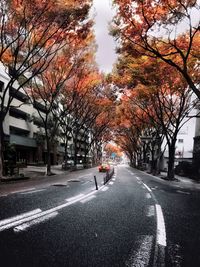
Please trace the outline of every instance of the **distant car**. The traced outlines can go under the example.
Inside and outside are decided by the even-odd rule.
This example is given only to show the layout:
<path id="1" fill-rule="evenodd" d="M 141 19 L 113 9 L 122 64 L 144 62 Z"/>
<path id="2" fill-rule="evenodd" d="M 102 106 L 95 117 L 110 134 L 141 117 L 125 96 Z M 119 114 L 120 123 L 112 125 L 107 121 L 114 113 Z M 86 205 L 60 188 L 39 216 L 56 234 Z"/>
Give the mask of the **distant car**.
<path id="1" fill-rule="evenodd" d="M 63 161 L 62 165 L 62 169 L 65 169 L 66 166 L 68 168 L 74 165 L 74 161 L 72 160 L 68 160 L 67 163 L 67 165 L 65 165 L 65 161 Z"/>
<path id="2" fill-rule="evenodd" d="M 99 172 L 105 172 L 110 170 L 110 165 L 107 163 L 102 163 L 99 167 Z"/>

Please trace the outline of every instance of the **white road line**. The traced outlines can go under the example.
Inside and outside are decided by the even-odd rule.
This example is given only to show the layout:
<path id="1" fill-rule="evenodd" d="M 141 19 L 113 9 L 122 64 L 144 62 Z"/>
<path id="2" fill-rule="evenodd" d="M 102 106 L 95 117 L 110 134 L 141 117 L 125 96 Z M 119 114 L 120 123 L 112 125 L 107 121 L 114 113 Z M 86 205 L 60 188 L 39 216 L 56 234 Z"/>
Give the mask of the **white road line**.
<path id="1" fill-rule="evenodd" d="M 144 183 L 143 184 L 148 191 L 151 192 L 153 191 Z"/>
<path id="2" fill-rule="evenodd" d="M 0 222 L 2 226 L 0 226 L 0 232 L 4 230 L 8 229 L 33 220 L 44 216 L 45 215 L 51 214 L 55 212 L 56 211 L 60 210 L 75 203 L 95 194 L 96 194 L 97 190 L 96 190 L 92 192 L 87 194 L 88 195 L 83 195 L 81 194 L 74 197 L 73 197 L 71 201 L 60 205 L 45 211 L 41 211 L 40 209 L 37 209 L 33 211 L 23 214 L 1 221 Z M 102 186 L 98 188 L 100 190 L 105 187 L 104 186 Z"/>
<path id="3" fill-rule="evenodd" d="M 97 197 L 93 195 L 91 196 L 90 196 L 80 201 L 81 203 L 85 203 L 93 199 L 94 198 L 95 198 Z"/>
<path id="4" fill-rule="evenodd" d="M 74 196 L 75 197 L 67 198 L 66 201 L 71 202 L 72 201 L 79 200 L 80 197 L 81 199 L 84 195 L 85 194 L 81 194 Z"/>
<path id="5" fill-rule="evenodd" d="M 39 218 L 33 220 L 29 222 L 25 223 L 22 224 L 17 226 L 13 229 L 15 233 L 16 232 L 20 232 L 26 230 L 26 229 L 31 227 L 32 226 L 40 223 L 50 219 L 57 216 L 58 214 L 58 212 L 54 212 L 50 214 L 48 214 Z"/>
<path id="6" fill-rule="evenodd" d="M 108 183 L 111 185 L 113 185 L 115 183 L 111 181 L 111 182 Z"/>
<path id="7" fill-rule="evenodd" d="M 39 213 L 43 210 L 39 209 L 37 209 L 24 213 L 21 214 L 10 218 L 9 219 L 5 219 L 0 221 L 0 227 L 4 225 L 12 223 L 12 222 L 20 220 L 26 217 L 28 217 Z"/>
<path id="8" fill-rule="evenodd" d="M 102 187 L 102 191 L 104 191 L 104 192 L 108 190 L 110 188 L 106 186 L 103 188 Z"/>
<path id="9" fill-rule="evenodd" d="M 88 174 L 81 176 L 80 175 L 77 179 L 83 178 L 87 178 L 87 177 L 92 175 L 94 173 L 88 173 Z"/>
<path id="10" fill-rule="evenodd" d="M 155 209 L 154 205 L 152 205 L 148 207 L 147 213 L 147 217 L 151 217 L 155 216 Z"/>
<path id="11" fill-rule="evenodd" d="M 183 191 L 179 190 L 175 191 L 182 194 L 190 195 L 190 193 L 188 192 Z"/>
<path id="12" fill-rule="evenodd" d="M 40 189 L 36 190 L 24 192 L 19 193 L 21 194 L 24 195 L 27 194 L 31 194 L 36 193 L 47 190 L 45 189 Z"/>
<path id="13" fill-rule="evenodd" d="M 138 266 L 144 267 L 149 265 L 150 258 L 151 254 L 151 250 L 153 245 L 153 236 L 149 235 L 145 236 L 141 236 L 140 239 L 135 242 L 135 247 L 139 247 L 138 248 L 135 252 L 135 248 L 133 248 L 130 254 L 128 261 L 126 261 L 125 266 L 128 267 L 140 267 Z"/>
<path id="14" fill-rule="evenodd" d="M 117 179 L 113 178 L 112 177 L 112 181 L 115 181 Z"/>
<path id="15" fill-rule="evenodd" d="M 13 227 L 19 225 L 23 223 L 28 222 L 40 217 L 44 216 L 44 215 L 52 213 L 52 210 L 46 210 L 48 211 L 41 212 L 37 214 L 27 217 L 24 218 L 20 220 L 14 221 L 12 223 L 6 224 L 0 227 L 0 231 L 2 231 Z"/>
<path id="16" fill-rule="evenodd" d="M 151 198 L 151 194 L 150 193 L 146 193 L 145 196 L 148 200 L 149 199 Z"/>
<path id="17" fill-rule="evenodd" d="M 34 187 L 32 188 L 20 190 L 12 191 L 12 194 L 26 192 L 27 192 L 37 189 Z"/>
<path id="18" fill-rule="evenodd" d="M 155 205 L 156 209 L 157 223 L 157 242 L 158 244 L 164 246 L 165 248 L 166 244 L 166 233 L 164 219 L 161 207 L 161 206 L 157 204 Z"/>
<path id="19" fill-rule="evenodd" d="M 8 196 L 8 194 L 1 194 L 0 197 L 4 197 Z"/>
<path id="20" fill-rule="evenodd" d="M 159 187 L 155 186 L 151 188 L 151 190 L 155 190 Z"/>
<path id="21" fill-rule="evenodd" d="M 90 183 L 90 181 L 85 181 L 87 182 L 82 183 L 82 185 L 87 185 L 85 184 Z"/>

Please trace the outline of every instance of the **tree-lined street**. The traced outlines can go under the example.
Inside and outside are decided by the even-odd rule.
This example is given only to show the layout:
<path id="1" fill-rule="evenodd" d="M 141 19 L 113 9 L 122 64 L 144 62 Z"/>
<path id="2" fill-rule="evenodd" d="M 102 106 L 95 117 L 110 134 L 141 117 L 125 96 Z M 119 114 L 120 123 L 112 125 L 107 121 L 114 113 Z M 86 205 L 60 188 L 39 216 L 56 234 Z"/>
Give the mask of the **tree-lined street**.
<path id="1" fill-rule="evenodd" d="M 0 7 L 0 254 L 1 266 L 6 267 L 60 267 L 196 267 L 200 267 L 200 209 L 200 88 L 199 84 L 200 58 L 200 0 L 194 0 L 91 0 L 0 0 Z M 111 58 L 116 60 L 108 64 Z"/>

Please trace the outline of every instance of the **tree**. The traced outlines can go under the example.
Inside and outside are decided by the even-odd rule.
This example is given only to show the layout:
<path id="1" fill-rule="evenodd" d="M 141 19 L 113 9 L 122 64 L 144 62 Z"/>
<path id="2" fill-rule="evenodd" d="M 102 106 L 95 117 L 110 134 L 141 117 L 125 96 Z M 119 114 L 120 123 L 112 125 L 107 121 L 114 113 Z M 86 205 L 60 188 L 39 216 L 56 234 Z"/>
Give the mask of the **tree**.
<path id="1" fill-rule="evenodd" d="M 82 138 L 86 140 L 86 137 L 90 135 L 90 142 L 88 139 L 86 148 L 86 142 L 84 142 L 85 147 L 84 156 L 85 156 L 84 160 L 86 164 L 86 157 L 95 141 L 97 140 L 105 129 L 109 121 L 109 109 L 111 105 L 111 101 L 106 97 L 105 92 L 106 91 L 102 86 L 102 76 L 94 69 L 87 68 L 87 64 L 80 67 L 75 76 L 70 81 L 68 87 L 71 91 L 71 97 L 67 95 L 66 102 L 70 99 L 71 107 L 69 111 L 71 126 L 70 124 L 72 139 L 73 137 L 74 151 L 74 166 L 77 162 L 78 145 L 77 143 L 80 133 L 82 133 Z"/>
<path id="2" fill-rule="evenodd" d="M 121 149 L 115 144 L 109 143 L 104 147 L 104 151 L 106 152 L 106 157 L 108 158 L 112 158 L 113 152 L 117 157 L 121 157 L 122 155 Z"/>
<path id="3" fill-rule="evenodd" d="M 63 0 L 57 2 L 50 0 L 41 1 L 37 0 L 30 1 L 2 0 L 0 6 L 0 60 L 4 67 L 9 78 L 9 82 L 5 86 L 0 96 L 1 101 L 0 106 L 0 131 L 1 135 L 0 144 L 0 176 L 2 176 L 2 163 L 4 136 L 3 122 L 16 95 L 21 89 L 26 87 L 31 80 L 42 73 L 54 59 L 56 55 L 64 46 L 78 35 L 85 36 L 88 32 L 88 28 L 92 23 L 86 19 L 90 6 L 90 0 L 80 2 L 72 1 L 67 2 Z M 8 92 L 14 87 L 12 94 Z"/>
<path id="4" fill-rule="evenodd" d="M 149 121 L 152 128 L 157 130 L 157 137 L 161 134 L 165 136 L 168 147 L 169 154 L 168 171 L 168 179 L 174 179 L 174 169 L 175 147 L 177 135 L 182 126 L 190 119 L 187 116 L 196 102 L 191 101 L 191 90 L 188 89 L 187 84 L 178 71 L 173 71 L 172 67 L 165 64 L 162 61 L 154 59 L 148 60 L 149 59 L 143 56 L 135 61 L 128 62 L 127 66 L 129 67 L 126 74 L 132 79 L 127 81 L 130 82 L 128 86 L 127 95 L 133 110 L 136 106 L 141 110 L 141 114 L 145 114 Z M 131 68 L 131 62 L 134 62 L 134 69 Z"/>
<path id="5" fill-rule="evenodd" d="M 70 59 L 69 52 L 70 48 L 66 49 L 65 47 L 54 59 L 49 65 L 46 70 L 39 75 L 31 81 L 29 89 L 30 90 L 26 89 L 28 96 L 29 94 L 30 101 L 36 110 L 39 117 L 41 121 L 41 125 L 43 126 L 47 152 L 47 175 L 51 175 L 51 159 L 50 155 L 52 146 L 51 146 L 55 141 L 56 136 L 58 133 L 60 122 L 59 115 L 59 100 L 66 82 L 71 76 L 77 64 L 76 60 L 72 60 L 72 55 Z"/>
<path id="6" fill-rule="evenodd" d="M 114 2 L 117 8 L 117 14 L 115 18 L 112 33 L 118 40 L 121 46 L 118 51 L 126 51 L 130 54 L 136 56 L 145 55 L 151 58 L 158 58 L 180 73 L 188 85 L 200 100 L 199 81 L 198 77 L 199 69 L 199 58 L 200 36 L 199 30 L 200 28 L 200 21 L 199 12 L 200 6 L 198 0 L 146 0 L 147 1 L 139 0 L 115 0 Z"/>
<path id="7" fill-rule="evenodd" d="M 131 105 L 129 97 L 123 96 L 118 104 L 116 108 L 116 115 L 114 127 L 113 126 L 115 144 L 118 144 L 130 160 L 130 164 L 135 167 L 140 167 L 142 159 L 142 152 L 140 138 L 144 130 L 147 126 L 146 119 L 142 118 L 141 113 L 135 106 L 133 109 L 133 105 Z"/>

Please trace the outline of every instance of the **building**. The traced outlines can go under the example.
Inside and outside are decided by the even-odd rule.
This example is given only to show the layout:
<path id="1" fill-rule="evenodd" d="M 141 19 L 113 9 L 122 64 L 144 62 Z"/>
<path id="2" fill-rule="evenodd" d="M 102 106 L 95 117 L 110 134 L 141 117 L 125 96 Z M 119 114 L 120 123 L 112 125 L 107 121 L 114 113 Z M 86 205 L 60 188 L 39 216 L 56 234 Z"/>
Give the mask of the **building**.
<path id="1" fill-rule="evenodd" d="M 175 157 L 175 166 L 179 164 L 178 163 L 182 161 L 193 162 L 193 157 L 194 141 L 196 137 L 197 131 L 196 129 L 199 122 L 199 120 L 195 115 L 197 114 L 197 110 L 193 109 L 185 120 L 186 122 L 182 127 L 179 132 L 177 136 L 176 146 Z M 166 170 L 167 169 L 168 157 L 168 150 L 167 145 L 165 151 L 164 148 L 166 144 L 165 142 L 162 147 L 164 151 L 162 169 Z M 188 117 L 191 117 L 190 120 Z"/>
<path id="2" fill-rule="evenodd" d="M 44 135 L 44 130 L 42 121 L 38 114 L 37 109 L 45 116 L 45 109 L 41 102 L 35 102 L 34 105 L 29 103 L 27 95 L 22 90 L 16 91 L 17 85 L 16 87 L 10 89 L 9 94 L 14 97 L 12 104 L 6 117 L 3 125 L 5 136 L 5 140 L 6 144 L 11 144 L 15 147 L 16 155 L 16 162 L 22 162 L 26 164 L 45 164 L 47 161 L 46 145 Z M 77 163 L 83 162 L 85 155 L 85 151 L 89 149 L 90 137 L 82 128 L 79 132 L 77 139 Z M 61 163 L 64 159 L 64 144 L 62 136 L 57 136 L 56 140 L 51 145 L 51 164 L 56 164 Z M 3 65 L 0 63 L 0 94 L 2 93 L 5 87 L 9 81 L 9 77 L 6 73 Z M 73 160 L 74 154 L 74 147 L 72 135 L 69 134 L 68 139 L 68 155 L 69 159 Z M 91 155 L 87 153 L 87 160 L 91 159 Z M 8 95 L 5 96 L 7 97 L 6 101 L 8 101 Z M 6 158 L 6 152 L 5 154 L 5 160 Z"/>

